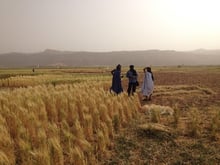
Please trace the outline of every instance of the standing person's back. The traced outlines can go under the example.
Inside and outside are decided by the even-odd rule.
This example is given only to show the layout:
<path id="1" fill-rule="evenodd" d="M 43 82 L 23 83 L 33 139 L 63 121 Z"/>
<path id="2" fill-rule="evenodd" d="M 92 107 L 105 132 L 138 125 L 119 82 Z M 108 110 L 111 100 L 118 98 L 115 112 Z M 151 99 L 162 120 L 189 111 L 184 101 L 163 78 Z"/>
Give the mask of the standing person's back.
<path id="1" fill-rule="evenodd" d="M 112 70 L 111 72 L 113 76 L 112 80 L 112 84 L 111 89 L 112 90 L 117 94 L 121 93 L 122 91 L 123 93 L 123 89 L 121 83 L 121 66 L 119 63 L 116 68 L 117 69 Z"/>
<path id="2" fill-rule="evenodd" d="M 130 68 L 127 73 L 126 76 L 129 80 L 127 92 L 128 92 L 128 96 L 132 95 L 131 94 L 133 95 L 136 90 L 136 86 L 137 80 L 138 75 L 135 69 L 134 70 L 134 65 L 130 65 Z"/>
<path id="3" fill-rule="evenodd" d="M 141 91 L 143 95 L 146 98 L 142 101 L 146 101 L 151 100 L 151 97 L 153 92 L 154 86 L 154 77 L 150 67 L 146 67 L 145 69 L 144 67 L 144 78 Z"/>

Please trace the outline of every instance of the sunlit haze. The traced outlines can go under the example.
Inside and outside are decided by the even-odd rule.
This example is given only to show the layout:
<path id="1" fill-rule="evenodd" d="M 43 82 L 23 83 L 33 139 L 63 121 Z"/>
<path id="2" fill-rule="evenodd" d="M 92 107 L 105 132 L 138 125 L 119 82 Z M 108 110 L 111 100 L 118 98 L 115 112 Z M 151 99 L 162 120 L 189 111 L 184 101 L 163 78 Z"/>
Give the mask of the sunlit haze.
<path id="1" fill-rule="evenodd" d="M 220 49 L 220 0 L 0 0 L 0 53 L 13 52 L 39 52 L 45 49 L 52 49 L 72 51 L 109 51 L 132 50 L 146 50 L 150 49 L 173 50 L 192 50 L 201 48 L 210 49 Z"/>

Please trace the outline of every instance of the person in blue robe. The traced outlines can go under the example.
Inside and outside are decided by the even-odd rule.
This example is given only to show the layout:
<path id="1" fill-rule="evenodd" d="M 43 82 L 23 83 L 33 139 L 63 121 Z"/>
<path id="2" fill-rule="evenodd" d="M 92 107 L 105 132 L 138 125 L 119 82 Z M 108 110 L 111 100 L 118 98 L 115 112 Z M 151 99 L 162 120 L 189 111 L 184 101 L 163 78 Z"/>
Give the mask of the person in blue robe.
<path id="1" fill-rule="evenodd" d="M 122 79 L 121 72 L 121 66 L 119 63 L 116 67 L 116 69 L 112 70 L 111 73 L 113 76 L 112 81 L 112 85 L 110 89 L 112 91 L 117 94 L 121 94 L 119 93 L 123 92 L 123 90 L 121 82 L 121 77 Z"/>

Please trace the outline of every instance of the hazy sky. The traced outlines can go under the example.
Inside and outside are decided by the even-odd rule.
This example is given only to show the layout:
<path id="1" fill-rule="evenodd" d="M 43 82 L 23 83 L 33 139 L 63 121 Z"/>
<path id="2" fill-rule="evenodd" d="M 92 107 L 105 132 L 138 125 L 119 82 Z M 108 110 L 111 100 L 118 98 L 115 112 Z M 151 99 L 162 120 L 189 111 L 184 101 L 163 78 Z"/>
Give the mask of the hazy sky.
<path id="1" fill-rule="evenodd" d="M 167 49 L 182 50 L 191 50 L 200 48 L 215 49 L 220 49 L 220 0 L 0 0 L 0 53 L 15 51 L 24 52 L 38 52 L 48 48 L 53 49 L 75 51 L 106 51 L 129 50 Z"/>

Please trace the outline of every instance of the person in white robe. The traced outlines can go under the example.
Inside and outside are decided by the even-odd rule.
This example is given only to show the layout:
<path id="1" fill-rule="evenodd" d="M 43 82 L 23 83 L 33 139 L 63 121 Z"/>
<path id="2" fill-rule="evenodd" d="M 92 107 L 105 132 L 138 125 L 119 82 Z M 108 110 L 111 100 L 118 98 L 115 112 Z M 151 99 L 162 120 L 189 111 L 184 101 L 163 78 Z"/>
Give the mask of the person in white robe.
<path id="1" fill-rule="evenodd" d="M 147 67 L 143 69 L 144 71 L 144 78 L 141 90 L 142 94 L 145 98 L 144 97 L 143 101 L 150 101 L 151 99 L 152 94 L 154 89 L 154 77 L 150 67 Z"/>

